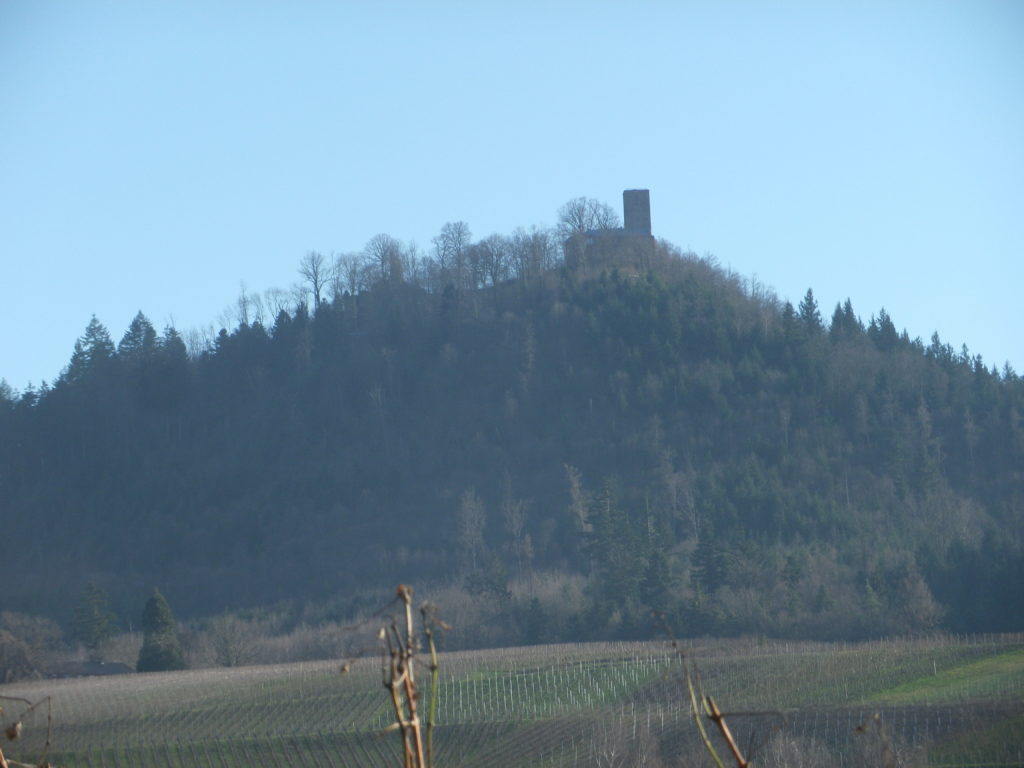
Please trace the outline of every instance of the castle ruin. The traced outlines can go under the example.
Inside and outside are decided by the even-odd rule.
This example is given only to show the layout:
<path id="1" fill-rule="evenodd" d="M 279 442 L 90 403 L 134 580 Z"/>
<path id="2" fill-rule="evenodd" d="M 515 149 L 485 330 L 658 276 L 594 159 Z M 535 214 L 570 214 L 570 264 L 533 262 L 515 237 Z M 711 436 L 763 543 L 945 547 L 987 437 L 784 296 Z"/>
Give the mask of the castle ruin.
<path id="1" fill-rule="evenodd" d="M 650 195 L 647 189 L 623 190 L 623 227 L 591 230 L 573 235 L 563 243 L 566 268 L 582 274 L 597 274 L 605 270 L 616 269 L 626 272 L 643 272 L 650 268 L 655 249 L 655 241 L 651 230 Z"/>

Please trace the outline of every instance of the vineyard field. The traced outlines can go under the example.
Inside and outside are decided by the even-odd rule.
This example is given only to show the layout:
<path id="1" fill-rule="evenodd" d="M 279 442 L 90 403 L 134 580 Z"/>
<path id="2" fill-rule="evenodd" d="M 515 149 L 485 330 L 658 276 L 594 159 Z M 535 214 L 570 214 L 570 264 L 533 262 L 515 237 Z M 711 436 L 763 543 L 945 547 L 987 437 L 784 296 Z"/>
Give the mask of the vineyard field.
<path id="1" fill-rule="evenodd" d="M 435 751 L 437 768 L 464 766 L 653 766 L 709 764 L 699 744 L 683 682 L 683 663 L 689 663 L 702 690 L 713 696 L 756 765 L 785 765 L 787 750 L 802 752 L 807 764 L 850 766 L 870 764 L 872 749 L 891 748 L 906 765 L 1024 766 L 1024 635 L 908 638 L 857 644 L 796 643 L 743 640 L 702 640 L 679 644 L 655 643 L 556 645 L 441 654 Z M 384 732 L 393 718 L 375 658 L 354 659 L 342 675 L 340 661 L 64 680 L 42 680 L 0 686 L 0 696 L 52 701 L 52 744 L 48 758 L 57 765 L 93 768 L 280 765 L 317 767 L 401 765 L 397 736 Z M 24 737 L 4 750 L 9 757 L 35 764 L 46 740 L 46 706 L 40 706 L 24 719 Z M 5 724 L 22 705 L 3 700 Z"/>

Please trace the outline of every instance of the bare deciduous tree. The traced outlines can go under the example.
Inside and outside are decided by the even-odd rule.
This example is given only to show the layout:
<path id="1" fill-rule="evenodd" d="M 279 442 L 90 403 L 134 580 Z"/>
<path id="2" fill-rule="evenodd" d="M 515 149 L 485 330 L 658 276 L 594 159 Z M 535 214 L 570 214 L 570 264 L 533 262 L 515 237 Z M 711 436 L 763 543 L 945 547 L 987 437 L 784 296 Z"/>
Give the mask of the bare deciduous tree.
<path id="1" fill-rule="evenodd" d="M 239 296 L 236 302 L 238 320 L 240 325 L 248 326 L 250 323 L 250 311 L 252 307 L 252 301 L 251 297 L 248 293 L 244 281 L 240 285 L 240 291 Z"/>
<path id="2" fill-rule="evenodd" d="M 509 547 L 516 560 L 518 577 L 521 581 L 523 577 L 523 560 L 532 558 L 532 545 L 529 541 L 529 536 L 526 532 L 526 517 L 530 502 L 520 498 L 513 498 L 508 488 L 502 502 L 501 512 L 504 519 L 506 529 L 511 539 Z"/>
<path id="3" fill-rule="evenodd" d="M 217 320 L 217 325 L 226 330 L 235 328 L 238 318 L 238 309 L 237 305 L 229 305 L 222 310 L 218 315 Z"/>
<path id="4" fill-rule="evenodd" d="M 571 261 L 578 267 L 586 265 L 587 248 L 585 236 L 587 232 L 616 228 L 620 226 L 618 215 L 610 206 L 589 198 L 580 197 L 569 201 L 558 210 L 557 232 L 566 249 L 572 249 Z"/>
<path id="5" fill-rule="evenodd" d="M 255 662 L 257 658 L 255 640 L 255 631 L 251 623 L 243 621 L 233 616 L 223 616 L 211 622 L 210 630 L 214 660 L 219 666 L 228 667 L 244 666 Z"/>
<path id="6" fill-rule="evenodd" d="M 562 239 L 566 239 L 576 234 L 581 234 L 592 230 L 609 229 L 621 226 L 618 214 L 609 205 L 593 199 L 580 197 L 566 202 L 558 211 L 558 232 Z"/>
<path id="7" fill-rule="evenodd" d="M 403 278 L 405 282 L 421 287 L 425 286 L 428 272 L 428 264 L 429 260 L 424 258 L 415 242 L 409 242 L 403 250 L 402 257 Z"/>
<path id="8" fill-rule="evenodd" d="M 468 274 L 466 259 L 466 253 L 471 241 L 471 235 L 468 225 L 463 221 L 445 223 L 439 234 L 432 240 L 435 250 L 435 257 L 437 266 L 444 282 L 451 282 L 459 289 L 465 287 Z"/>
<path id="9" fill-rule="evenodd" d="M 509 258 L 512 274 L 524 284 L 532 284 L 543 272 L 555 265 L 555 249 L 551 232 L 546 229 L 533 227 L 528 230 L 519 228 L 514 232 L 510 242 Z"/>
<path id="10" fill-rule="evenodd" d="M 263 295 L 259 294 L 254 294 L 249 297 L 249 307 L 253 324 L 258 324 L 265 327 L 267 323 L 266 306 Z"/>
<path id="11" fill-rule="evenodd" d="M 366 287 L 363 280 L 366 276 L 366 259 L 362 253 L 347 253 L 336 256 L 332 288 L 335 300 L 346 293 L 354 296 Z"/>
<path id="12" fill-rule="evenodd" d="M 300 261 L 298 271 L 307 284 L 314 300 L 314 309 L 318 309 L 321 303 L 323 292 L 332 283 L 333 273 L 333 262 L 322 254 L 314 251 L 308 251 Z"/>
<path id="13" fill-rule="evenodd" d="M 589 519 L 589 509 L 590 501 L 584 489 L 581 471 L 573 466 L 566 464 L 565 466 L 569 488 L 570 499 L 569 512 L 577 530 L 585 534 L 592 531 L 592 525 Z"/>
<path id="14" fill-rule="evenodd" d="M 263 295 L 266 309 L 269 318 L 271 322 L 277 319 L 282 311 L 288 312 L 292 307 L 289 292 L 278 288 L 272 288 L 266 290 Z"/>
<path id="15" fill-rule="evenodd" d="M 458 511 L 457 526 L 457 542 L 467 558 L 471 571 L 477 571 L 477 558 L 484 548 L 483 532 L 485 523 L 485 510 L 482 501 L 476 493 L 475 489 L 471 488 L 463 493 Z"/>
<path id="16" fill-rule="evenodd" d="M 214 335 L 213 326 L 209 325 L 201 327 L 194 327 L 187 330 L 184 334 L 184 340 L 189 358 L 193 359 L 197 359 L 204 353 L 212 348 Z"/>
<path id="17" fill-rule="evenodd" d="M 511 249 L 511 244 L 508 238 L 497 234 L 493 234 L 477 245 L 479 253 L 484 281 L 492 286 L 496 286 L 509 278 L 511 269 L 510 259 Z"/>
<path id="18" fill-rule="evenodd" d="M 382 282 L 399 282 L 403 279 L 402 272 L 402 263 L 403 251 L 401 242 L 387 234 L 381 233 L 371 238 L 364 248 L 364 254 L 368 262 L 372 265 L 375 278 Z"/>

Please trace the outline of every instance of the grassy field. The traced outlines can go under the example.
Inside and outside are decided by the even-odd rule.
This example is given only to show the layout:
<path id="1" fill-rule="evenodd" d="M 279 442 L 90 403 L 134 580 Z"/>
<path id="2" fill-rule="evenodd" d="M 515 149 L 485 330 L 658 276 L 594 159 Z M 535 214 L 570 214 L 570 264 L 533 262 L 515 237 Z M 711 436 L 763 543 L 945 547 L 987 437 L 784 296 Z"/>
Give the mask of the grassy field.
<path id="1" fill-rule="evenodd" d="M 923 703 L 953 699 L 967 699 L 971 700 L 1010 697 L 1014 691 L 1024 690 L 1024 650 L 1018 650 L 963 663 L 926 675 L 881 692 L 872 697 L 873 701 L 910 704 Z"/>
<path id="2" fill-rule="evenodd" d="M 681 645 L 681 654 L 665 643 L 561 645 L 443 654 L 438 692 L 439 721 L 436 733 L 437 767 L 484 766 L 705 765 L 706 756 L 697 744 L 682 681 L 682 654 L 696 671 L 704 691 L 713 695 L 758 766 L 794 764 L 786 751 L 819 756 L 821 765 L 872 765 L 872 750 L 889 745 L 907 765 L 1024 765 L 1024 635 L 957 638 L 939 637 L 848 645 L 738 641 L 702 641 Z M 396 736 L 382 733 L 392 719 L 377 660 L 356 659 L 345 676 L 336 662 L 45 681 L 0 686 L 0 694 L 36 700 L 52 696 L 54 737 L 49 759 L 63 766 L 223 767 L 260 765 L 357 766 L 401 765 Z M 6 753 L 25 762 L 38 762 L 46 735 L 46 710 L 40 707 L 25 720 L 25 736 Z M 15 702 L 4 702 L 6 720 L 19 710 Z"/>

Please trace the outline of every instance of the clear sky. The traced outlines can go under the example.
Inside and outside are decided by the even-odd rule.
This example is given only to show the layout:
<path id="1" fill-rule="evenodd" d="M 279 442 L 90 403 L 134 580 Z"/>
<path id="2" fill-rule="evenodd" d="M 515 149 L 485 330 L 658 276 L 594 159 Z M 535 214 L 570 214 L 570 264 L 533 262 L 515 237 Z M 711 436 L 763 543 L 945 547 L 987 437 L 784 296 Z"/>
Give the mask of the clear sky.
<path id="1" fill-rule="evenodd" d="M 1024 2 L 996 2 L 526 2 L 120 2 L 3 0 L 0 4 L 0 374 L 14 389 L 56 378 L 93 313 L 119 338 L 139 309 L 159 328 L 172 321 L 181 331 L 213 323 L 239 293 L 293 284 L 299 259 L 306 251 L 355 252 L 380 231 L 425 247 L 446 221 L 465 220 L 476 238 L 554 222 L 557 207 L 574 196 L 595 197 L 618 208 L 625 188 L 650 188 L 654 234 L 764 282 L 795 304 L 811 286 L 827 319 L 835 303 L 849 297 L 865 322 L 883 306 L 899 328 L 926 340 L 937 329 L 943 340 L 1024 373 Z"/>

